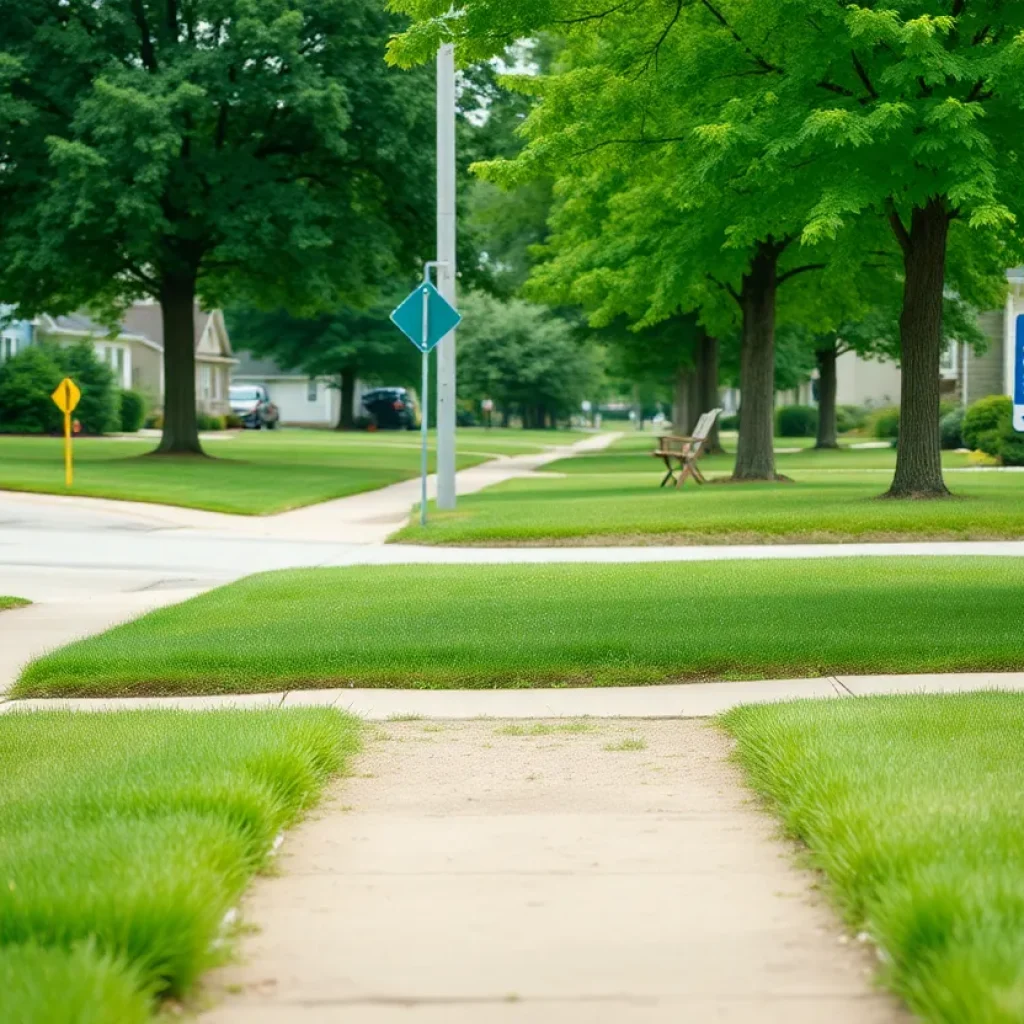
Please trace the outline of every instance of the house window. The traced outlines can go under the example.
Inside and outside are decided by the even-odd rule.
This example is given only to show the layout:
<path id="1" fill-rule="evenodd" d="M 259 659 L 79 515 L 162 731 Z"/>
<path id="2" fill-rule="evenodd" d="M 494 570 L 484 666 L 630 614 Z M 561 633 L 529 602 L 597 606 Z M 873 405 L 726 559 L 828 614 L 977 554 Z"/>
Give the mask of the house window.
<path id="1" fill-rule="evenodd" d="M 307 399 L 311 402 L 316 402 L 318 395 L 318 381 L 314 378 L 309 378 L 307 386 Z"/>
<path id="2" fill-rule="evenodd" d="M 17 340 L 14 336 L 8 335 L 4 335 L 0 340 L 0 362 L 4 361 L 13 357 L 17 351 Z"/>
<path id="3" fill-rule="evenodd" d="M 954 380 L 958 378 L 960 350 L 960 343 L 956 341 L 948 341 L 943 350 L 940 361 L 940 377 L 943 379 L 949 379 Z"/>
<path id="4" fill-rule="evenodd" d="M 212 395 L 212 368 L 208 365 L 200 365 L 199 371 L 200 375 L 200 394 L 203 399 L 210 399 Z"/>
<path id="5" fill-rule="evenodd" d="M 115 348 L 111 350 L 112 363 L 119 384 L 123 386 L 124 382 L 125 352 L 124 348 Z"/>

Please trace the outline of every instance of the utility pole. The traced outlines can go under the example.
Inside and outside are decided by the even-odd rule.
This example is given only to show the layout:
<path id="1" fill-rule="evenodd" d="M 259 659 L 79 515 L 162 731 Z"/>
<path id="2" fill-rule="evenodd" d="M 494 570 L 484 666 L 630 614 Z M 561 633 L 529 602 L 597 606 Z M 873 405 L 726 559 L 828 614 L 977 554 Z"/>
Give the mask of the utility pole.
<path id="1" fill-rule="evenodd" d="M 455 72 L 453 43 L 440 45 L 436 58 L 437 230 L 437 287 L 442 296 L 456 309 L 456 183 L 455 160 Z M 455 481 L 456 389 L 456 339 L 454 329 L 440 341 L 437 351 L 437 508 L 454 509 L 456 504 Z"/>

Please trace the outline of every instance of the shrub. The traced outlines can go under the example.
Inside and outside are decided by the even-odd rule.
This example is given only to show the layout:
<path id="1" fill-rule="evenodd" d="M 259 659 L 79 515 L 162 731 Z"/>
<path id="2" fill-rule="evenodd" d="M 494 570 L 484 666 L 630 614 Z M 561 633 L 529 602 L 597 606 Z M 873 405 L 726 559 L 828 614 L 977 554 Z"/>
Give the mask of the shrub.
<path id="1" fill-rule="evenodd" d="M 120 428 L 122 432 L 133 433 L 139 430 L 145 419 L 146 404 L 145 399 L 139 392 L 132 390 L 121 390 L 120 395 Z"/>
<path id="2" fill-rule="evenodd" d="M 868 421 L 868 411 L 864 406 L 850 405 L 839 405 L 836 409 L 837 432 L 844 433 L 862 429 Z"/>
<path id="3" fill-rule="evenodd" d="M 1024 435 L 1013 430 L 1012 423 L 1004 426 L 1000 437 L 998 455 L 1004 466 L 1024 466 Z"/>
<path id="4" fill-rule="evenodd" d="M 898 406 L 878 408 L 871 416 L 870 422 L 872 435 L 880 439 L 897 439 L 899 430 L 899 410 Z"/>
<path id="5" fill-rule="evenodd" d="M 738 414 L 729 414 L 721 417 L 719 421 L 719 428 L 724 431 L 735 431 L 739 429 L 739 418 Z"/>
<path id="6" fill-rule="evenodd" d="M 201 411 L 197 413 L 197 428 L 201 431 L 217 431 L 225 429 L 225 417 L 221 416 L 208 414 Z"/>
<path id="7" fill-rule="evenodd" d="M 960 406 L 942 416 L 940 424 L 941 445 L 943 449 L 957 449 L 963 447 L 962 429 L 965 412 L 964 407 Z"/>
<path id="8" fill-rule="evenodd" d="M 30 346 L 0 365 L 0 432 L 38 434 L 57 431 L 61 428 L 62 415 L 52 400 L 51 395 L 61 380 L 63 375 L 50 350 L 41 346 Z"/>
<path id="9" fill-rule="evenodd" d="M 1012 431 L 1012 400 L 1006 395 L 993 395 L 981 399 L 970 406 L 964 415 L 962 434 L 965 445 L 973 450 L 979 450 L 993 456 L 998 456 L 1002 429 L 1004 425 Z"/>
<path id="10" fill-rule="evenodd" d="M 816 408 L 809 406 L 794 405 L 782 407 L 776 410 L 775 420 L 776 428 L 776 435 L 782 437 L 807 437 L 814 436 L 817 430 L 818 422 L 818 412 Z"/>
<path id="11" fill-rule="evenodd" d="M 162 429 L 163 425 L 163 417 L 162 413 L 152 413 L 145 417 L 144 426 L 148 429 Z"/>
<path id="12" fill-rule="evenodd" d="M 229 413 L 224 416 L 224 428 L 229 430 L 236 429 L 244 429 L 244 423 L 241 417 L 234 413 Z"/>
<path id="13" fill-rule="evenodd" d="M 80 422 L 83 432 L 91 434 L 102 434 L 119 430 L 121 422 L 119 396 L 113 369 L 97 357 L 92 342 L 84 339 L 69 346 L 45 345 L 63 375 L 72 378 L 80 389 L 82 397 L 72 416 Z"/>

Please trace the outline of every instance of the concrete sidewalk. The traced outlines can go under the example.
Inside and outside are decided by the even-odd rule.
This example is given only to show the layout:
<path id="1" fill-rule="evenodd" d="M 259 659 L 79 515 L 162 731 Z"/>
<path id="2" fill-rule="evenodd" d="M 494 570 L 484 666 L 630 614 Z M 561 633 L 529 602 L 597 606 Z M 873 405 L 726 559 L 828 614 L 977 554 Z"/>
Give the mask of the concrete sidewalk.
<path id="1" fill-rule="evenodd" d="M 1024 691 L 1024 672 L 856 676 L 834 676 L 808 679 L 694 683 L 623 687 L 456 690 L 418 690 L 355 688 L 280 691 L 272 693 L 200 696 L 120 698 L 70 698 L 0 701 L 0 713 L 21 710 L 70 710 L 88 712 L 152 708 L 199 710 L 230 708 L 318 706 L 338 707 L 371 721 L 383 722 L 410 718 L 441 721 L 470 721 L 484 718 L 518 720 L 551 719 L 675 719 L 708 718 L 743 704 L 814 698 L 843 699 L 868 695 L 973 692 L 988 690 Z"/>
<path id="2" fill-rule="evenodd" d="M 891 999 L 872 989 L 873 952 L 849 938 L 814 888 L 815 876 L 797 869 L 772 820 L 753 806 L 728 758 L 729 740 L 715 730 L 694 722 L 605 722 L 583 732 L 520 737 L 496 722 L 436 726 L 399 722 L 377 731 L 351 777 L 339 782 L 326 806 L 284 839 L 279 876 L 259 879 L 243 903 L 243 920 L 256 928 L 241 941 L 241 962 L 214 973 L 206 987 L 216 1006 L 198 1019 L 209 1024 L 671 1024 L 718 1021 L 727 1024 L 890 1024 L 910 1020 Z"/>

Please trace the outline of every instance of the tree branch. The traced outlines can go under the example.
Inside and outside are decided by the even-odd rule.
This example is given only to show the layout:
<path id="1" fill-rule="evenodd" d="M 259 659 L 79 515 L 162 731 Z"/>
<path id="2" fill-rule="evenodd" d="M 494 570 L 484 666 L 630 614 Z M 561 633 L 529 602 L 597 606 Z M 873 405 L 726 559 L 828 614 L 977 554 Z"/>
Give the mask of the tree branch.
<path id="1" fill-rule="evenodd" d="M 911 243 L 911 239 L 906 227 L 902 221 L 891 199 L 887 202 L 887 210 L 889 222 L 898 243 L 905 254 L 909 252 Z"/>
<path id="2" fill-rule="evenodd" d="M 826 81 L 820 81 L 816 83 L 817 87 L 851 98 L 855 95 L 852 90 L 838 84 Z"/>
<path id="3" fill-rule="evenodd" d="M 745 42 L 721 12 L 713 6 L 710 0 L 700 0 L 703 7 L 710 12 L 720 24 L 724 28 L 729 32 L 735 41 L 741 45 L 746 53 L 760 66 L 767 71 L 782 74 L 782 70 L 752 50 Z"/>
<path id="4" fill-rule="evenodd" d="M 144 66 L 151 72 L 157 72 L 158 64 L 142 0 L 132 0 L 132 12 L 140 33 L 141 47 L 141 56 Z"/>
<path id="5" fill-rule="evenodd" d="M 623 2 L 619 3 L 612 7 L 600 12 L 588 14 L 573 18 L 559 19 L 553 21 L 554 24 L 565 25 L 576 25 L 602 19 L 611 15 L 629 6 L 632 0 L 623 0 Z"/>
<path id="6" fill-rule="evenodd" d="M 879 96 L 867 72 L 855 51 L 851 49 L 851 56 L 854 68 L 859 78 L 872 99 L 878 100 Z"/>
<path id="7" fill-rule="evenodd" d="M 973 87 L 965 102 L 969 103 L 978 102 L 982 102 L 993 97 L 995 93 L 990 89 L 986 91 L 984 87 L 985 83 L 983 78 L 979 78 Z"/>
<path id="8" fill-rule="evenodd" d="M 721 282 L 710 273 L 706 273 L 706 277 L 710 282 L 723 291 L 730 295 L 737 304 L 741 306 L 741 296 L 729 282 Z"/>
<path id="9" fill-rule="evenodd" d="M 652 51 L 645 62 L 644 67 L 644 72 L 648 69 L 652 61 L 652 59 L 656 70 L 658 65 L 658 57 L 660 49 L 681 15 L 683 4 L 683 0 L 676 0 L 676 5 L 674 13 L 660 35 Z"/>
<path id="10" fill-rule="evenodd" d="M 777 284 L 780 285 L 786 281 L 800 274 L 817 270 L 821 270 L 825 268 L 827 264 L 823 263 L 815 263 L 801 266 L 790 270 L 782 274 L 777 277 Z"/>

